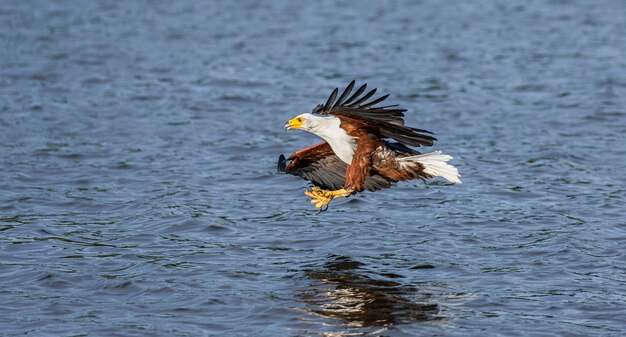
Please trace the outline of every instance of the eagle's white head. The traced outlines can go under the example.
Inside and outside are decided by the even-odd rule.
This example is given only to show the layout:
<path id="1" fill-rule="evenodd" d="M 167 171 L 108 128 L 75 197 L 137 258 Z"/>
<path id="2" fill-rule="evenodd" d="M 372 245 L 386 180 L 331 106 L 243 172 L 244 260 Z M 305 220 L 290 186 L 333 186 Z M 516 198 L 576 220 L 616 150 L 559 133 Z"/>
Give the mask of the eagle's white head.
<path id="1" fill-rule="evenodd" d="M 341 126 L 341 120 L 335 116 L 320 116 L 309 113 L 305 113 L 295 117 L 287 122 L 284 127 L 285 130 L 297 129 L 306 131 L 314 134 L 327 141 L 337 156 L 343 161 L 350 165 L 352 158 L 356 146 L 356 139 L 348 134 Z"/>
<path id="2" fill-rule="evenodd" d="M 321 132 L 332 124 L 332 120 L 337 118 L 333 116 L 317 116 L 310 113 L 303 113 L 290 120 L 285 124 L 284 129 L 286 130 L 297 129 L 310 132 L 319 135 L 320 131 Z"/>

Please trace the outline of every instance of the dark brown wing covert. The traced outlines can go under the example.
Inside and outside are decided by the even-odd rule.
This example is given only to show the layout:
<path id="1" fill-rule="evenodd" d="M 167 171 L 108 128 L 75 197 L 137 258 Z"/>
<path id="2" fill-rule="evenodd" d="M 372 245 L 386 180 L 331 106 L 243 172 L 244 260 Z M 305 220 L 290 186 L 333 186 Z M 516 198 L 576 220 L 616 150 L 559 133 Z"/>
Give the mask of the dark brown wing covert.
<path id="1" fill-rule="evenodd" d="M 283 154 L 279 158 L 277 166 L 278 171 L 298 176 L 306 180 L 311 181 L 314 185 L 327 190 L 338 190 L 344 188 L 345 178 L 345 173 L 348 165 L 339 159 L 334 153 L 328 143 L 324 142 L 313 146 L 302 149 L 294 153 L 287 159 Z M 365 189 L 372 191 L 376 191 L 381 189 L 390 187 L 392 183 L 379 175 L 374 175 L 367 178 L 365 182 Z"/>

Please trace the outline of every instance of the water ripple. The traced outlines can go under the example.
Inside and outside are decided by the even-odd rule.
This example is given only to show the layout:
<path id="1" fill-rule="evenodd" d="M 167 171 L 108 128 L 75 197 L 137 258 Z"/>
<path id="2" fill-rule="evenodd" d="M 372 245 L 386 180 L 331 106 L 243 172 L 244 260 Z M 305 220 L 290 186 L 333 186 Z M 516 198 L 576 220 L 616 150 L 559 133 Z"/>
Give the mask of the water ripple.
<path id="1" fill-rule="evenodd" d="M 0 152 L 0 301 L 0 324 L 8 335 L 248 336 L 579 335 L 622 336 L 626 328 L 622 318 L 626 303 L 624 242 L 626 101 L 624 4 L 614 1 L 556 1 L 494 4 L 488 1 L 462 3 L 446 1 L 363 3 L 325 1 L 308 4 L 284 2 L 84 2 L 26 1 L 7 3 L 0 11 Z M 378 87 L 407 109 L 406 123 L 437 132 L 438 147 L 454 156 L 465 184 L 453 187 L 442 181 L 400 183 L 393 190 L 362 194 L 336 203 L 329 211 L 318 215 L 303 196 L 304 181 L 274 172 L 276 157 L 318 141 L 309 134 L 281 131 L 285 120 L 324 101 L 329 90 L 355 79 Z"/>

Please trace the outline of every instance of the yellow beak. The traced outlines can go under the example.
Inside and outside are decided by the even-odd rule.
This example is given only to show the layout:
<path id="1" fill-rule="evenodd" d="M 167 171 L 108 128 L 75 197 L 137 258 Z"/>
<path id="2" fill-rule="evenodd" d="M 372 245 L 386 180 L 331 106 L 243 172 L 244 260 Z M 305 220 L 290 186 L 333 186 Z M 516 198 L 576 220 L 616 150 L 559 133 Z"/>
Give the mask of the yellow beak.
<path id="1" fill-rule="evenodd" d="M 284 130 L 299 129 L 302 125 L 304 121 L 303 118 L 300 117 L 296 117 L 288 121 L 284 126 Z"/>

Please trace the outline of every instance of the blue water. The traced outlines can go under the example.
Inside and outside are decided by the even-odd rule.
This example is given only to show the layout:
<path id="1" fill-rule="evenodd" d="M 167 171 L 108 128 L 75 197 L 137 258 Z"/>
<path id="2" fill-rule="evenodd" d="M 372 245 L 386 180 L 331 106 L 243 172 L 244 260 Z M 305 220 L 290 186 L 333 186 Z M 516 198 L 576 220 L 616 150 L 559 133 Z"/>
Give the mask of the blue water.
<path id="1" fill-rule="evenodd" d="M 626 52 L 626 2 L 615 0 L 587 1 L 439 1 L 203 2 L 199 1 L 4 1 L 0 8 L 0 329 L 7 336 L 570 336 L 623 336 L 626 331 Z M 307 182 L 274 172 L 277 157 L 318 141 L 312 134 L 282 131 L 285 121 L 322 103 L 333 88 L 344 86 L 352 79 L 375 86 L 406 108 L 408 125 L 434 131 L 439 140 L 434 148 L 452 155 L 465 183 L 454 187 L 441 181 L 400 183 L 392 189 L 335 201 L 327 212 L 318 215 L 302 192 Z"/>

